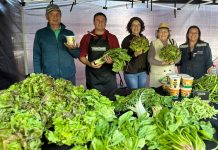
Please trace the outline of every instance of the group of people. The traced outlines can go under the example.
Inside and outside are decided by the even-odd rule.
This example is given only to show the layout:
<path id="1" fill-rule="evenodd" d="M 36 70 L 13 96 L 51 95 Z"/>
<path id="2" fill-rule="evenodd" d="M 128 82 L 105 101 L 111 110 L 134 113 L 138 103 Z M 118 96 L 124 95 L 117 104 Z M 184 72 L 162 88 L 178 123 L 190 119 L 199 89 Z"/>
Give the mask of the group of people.
<path id="1" fill-rule="evenodd" d="M 94 29 L 83 36 L 79 44 L 70 45 L 66 43 L 65 35 L 75 35 L 72 31 L 66 29 L 65 25 L 61 23 L 61 11 L 57 5 L 53 4 L 49 4 L 46 9 L 46 18 L 48 22 L 47 27 L 38 30 L 35 35 L 33 51 L 34 73 L 44 73 L 55 78 L 64 78 L 70 81 L 74 84 L 76 84 L 75 79 L 76 70 L 74 60 L 74 58 L 78 58 L 85 65 L 86 83 L 87 89 L 97 89 L 105 96 L 110 97 L 115 89 L 117 89 L 116 73 L 112 71 L 112 67 L 113 61 L 111 57 L 107 56 L 104 58 L 106 63 L 104 64 L 95 64 L 95 60 L 101 57 L 105 51 L 114 48 L 119 48 L 120 46 L 117 37 L 109 32 L 106 28 L 107 19 L 106 15 L 100 12 L 95 14 L 93 19 Z M 129 35 L 124 38 L 120 47 L 128 50 L 128 53 L 132 58 L 127 64 L 123 72 L 125 81 L 129 88 L 134 89 L 150 86 L 156 88 L 160 86 L 159 79 L 165 76 L 169 73 L 175 73 L 178 67 L 179 73 L 189 74 L 196 79 L 199 78 L 205 74 L 211 72 L 212 62 L 211 50 L 208 43 L 205 42 L 200 39 L 201 35 L 200 29 L 196 26 L 189 27 L 186 36 L 186 42 L 179 47 L 182 54 L 181 59 L 179 59 L 174 62 L 165 62 L 158 55 L 160 50 L 165 46 L 169 44 L 177 46 L 176 41 L 170 37 L 170 29 L 168 23 L 161 23 L 156 31 L 156 39 L 151 42 L 149 51 L 145 52 L 135 52 L 130 47 L 131 40 L 135 37 L 146 37 L 141 33 L 144 31 L 145 27 L 144 23 L 140 17 L 132 17 L 127 25 L 127 30 Z"/>

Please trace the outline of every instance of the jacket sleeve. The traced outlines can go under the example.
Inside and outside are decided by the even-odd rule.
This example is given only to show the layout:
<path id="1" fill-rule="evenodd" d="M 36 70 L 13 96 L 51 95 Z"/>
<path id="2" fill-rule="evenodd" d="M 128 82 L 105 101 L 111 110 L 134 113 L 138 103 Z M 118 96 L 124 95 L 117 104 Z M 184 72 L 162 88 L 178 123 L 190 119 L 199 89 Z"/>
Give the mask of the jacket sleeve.
<path id="1" fill-rule="evenodd" d="M 36 31 L 35 40 L 34 38 L 33 53 L 33 58 L 34 72 L 37 73 L 42 73 L 42 68 L 41 64 L 42 60 L 42 56 L 41 52 L 42 54 L 41 50 L 40 45 L 38 34 Z"/>
<path id="2" fill-rule="evenodd" d="M 80 56 L 78 57 L 86 57 L 88 53 L 89 44 L 90 36 L 88 35 L 84 35 L 81 40 L 80 43 L 80 49 L 79 47 L 80 51 Z"/>
<path id="3" fill-rule="evenodd" d="M 128 49 L 129 47 L 129 45 L 127 41 L 127 37 L 125 37 L 122 42 L 121 45 L 122 48 L 124 49 Z"/>
<path id="4" fill-rule="evenodd" d="M 128 50 L 127 54 L 128 52 L 128 56 L 129 54 L 132 58 L 135 57 L 134 52 L 130 49 L 129 45 L 130 47 L 130 40 L 131 40 L 128 36 L 126 37 L 125 37 L 121 44 L 121 46 L 123 49 L 127 49 Z"/>
<path id="5" fill-rule="evenodd" d="M 79 58 L 80 54 L 80 49 L 79 48 L 75 48 L 71 50 L 69 50 L 70 55 L 74 58 Z"/>
<path id="6" fill-rule="evenodd" d="M 209 68 L 213 65 L 212 58 L 211 49 L 208 43 L 207 44 L 207 45 L 205 49 L 205 59 L 206 65 L 205 63 L 207 70 Z"/>
<path id="7" fill-rule="evenodd" d="M 153 42 L 151 42 L 150 46 L 150 50 L 148 52 L 148 62 L 152 65 L 162 66 L 162 62 L 158 60 L 155 59 L 155 55 L 157 55 L 155 49 L 153 45 Z"/>
<path id="8" fill-rule="evenodd" d="M 111 35 L 109 39 L 109 43 L 110 49 L 116 48 L 120 48 L 119 42 L 116 36 L 115 35 Z"/>

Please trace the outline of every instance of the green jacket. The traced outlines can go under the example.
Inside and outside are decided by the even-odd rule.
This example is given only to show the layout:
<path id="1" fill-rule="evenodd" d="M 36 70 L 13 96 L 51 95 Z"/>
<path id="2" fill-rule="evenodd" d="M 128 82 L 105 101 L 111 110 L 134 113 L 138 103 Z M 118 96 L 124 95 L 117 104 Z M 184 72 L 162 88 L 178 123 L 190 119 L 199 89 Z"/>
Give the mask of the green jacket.
<path id="1" fill-rule="evenodd" d="M 54 32 L 50 27 L 48 23 L 47 27 L 38 30 L 35 35 L 33 50 L 33 54 L 34 72 L 37 73 L 43 73 L 51 76 L 55 78 L 64 78 L 71 81 L 75 82 L 75 77 L 76 69 L 74 61 L 74 58 L 78 58 L 79 56 L 79 49 L 68 50 L 68 49 L 64 44 L 66 41 L 65 35 L 75 35 L 72 31 L 65 29 L 65 25 L 61 24 L 61 30 L 59 34 L 57 40 Z"/>

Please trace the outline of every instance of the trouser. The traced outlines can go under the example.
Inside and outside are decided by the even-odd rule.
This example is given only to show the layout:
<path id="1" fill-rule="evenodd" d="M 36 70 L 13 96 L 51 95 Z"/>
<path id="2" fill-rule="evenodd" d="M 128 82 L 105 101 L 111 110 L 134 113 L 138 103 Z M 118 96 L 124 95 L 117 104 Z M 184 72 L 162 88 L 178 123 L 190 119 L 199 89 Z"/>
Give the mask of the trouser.
<path id="1" fill-rule="evenodd" d="M 139 72 L 141 73 L 129 74 L 124 74 L 124 78 L 127 85 L 127 87 L 132 88 L 130 89 L 135 89 L 140 88 L 147 87 L 147 80 L 148 76 L 146 72 Z"/>

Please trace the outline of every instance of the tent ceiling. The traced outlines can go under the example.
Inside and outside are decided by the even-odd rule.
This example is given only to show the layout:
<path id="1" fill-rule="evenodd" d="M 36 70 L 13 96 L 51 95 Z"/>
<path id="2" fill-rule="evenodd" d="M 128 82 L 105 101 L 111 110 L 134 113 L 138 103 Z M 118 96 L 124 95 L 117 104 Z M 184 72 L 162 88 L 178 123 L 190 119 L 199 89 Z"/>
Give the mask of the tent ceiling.
<path id="1" fill-rule="evenodd" d="M 218 4 L 218 0 L 18 0 L 24 5 L 29 6 L 25 8 L 28 9 L 34 9 L 43 8 L 45 7 L 45 3 L 56 3 L 61 6 L 71 5 L 72 6 L 71 9 L 71 11 L 74 5 L 78 5 L 84 3 L 91 4 L 88 6 L 92 7 L 90 6 L 100 7 L 104 9 L 108 9 L 122 7 L 133 7 L 137 4 L 138 5 L 142 4 L 147 5 L 147 8 L 151 7 L 150 8 L 151 12 L 153 8 L 153 5 L 156 5 L 160 7 L 166 7 L 174 10 L 174 15 L 176 18 L 176 11 L 179 10 L 180 10 L 189 5 L 194 5 L 198 4 L 199 6 L 202 5 L 216 5 Z"/>
<path id="2" fill-rule="evenodd" d="M 192 0 L 191 3 L 190 0 L 153 0 L 153 1 L 161 3 L 187 3 L 189 2 L 192 4 L 199 4 L 203 3 L 214 4 L 218 4 L 218 0 Z M 51 2 L 51 1 L 55 2 L 70 1 L 68 0 L 20 0 L 18 1 L 25 2 L 39 2 L 37 3 L 44 2 Z M 100 0 L 103 1 L 107 2 L 112 1 L 128 2 L 132 2 L 134 3 L 139 1 L 143 2 L 152 1 L 150 0 Z M 98 2 L 97 1 L 99 0 L 69 0 L 72 2 L 79 3 L 83 2 L 87 2 L 87 3 L 91 1 L 93 2 L 94 1 Z"/>

